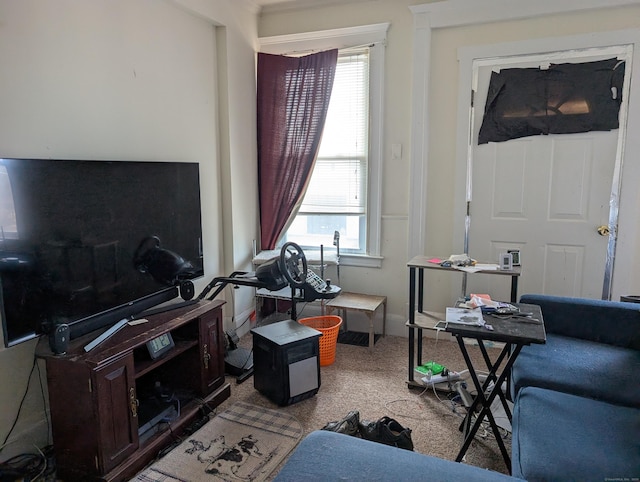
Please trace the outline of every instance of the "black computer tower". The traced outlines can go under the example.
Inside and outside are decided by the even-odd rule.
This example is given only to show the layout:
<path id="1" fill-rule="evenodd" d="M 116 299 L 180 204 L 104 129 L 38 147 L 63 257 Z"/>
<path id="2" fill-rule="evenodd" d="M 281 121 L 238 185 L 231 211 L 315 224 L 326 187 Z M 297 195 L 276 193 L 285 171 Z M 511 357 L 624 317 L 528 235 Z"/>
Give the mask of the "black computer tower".
<path id="1" fill-rule="evenodd" d="M 320 386 L 319 339 L 322 333 L 314 329 L 292 320 L 287 320 L 251 329 L 253 340 L 254 372 L 254 387 L 273 402 L 281 406 L 289 405 L 311 397 L 317 393 Z"/>

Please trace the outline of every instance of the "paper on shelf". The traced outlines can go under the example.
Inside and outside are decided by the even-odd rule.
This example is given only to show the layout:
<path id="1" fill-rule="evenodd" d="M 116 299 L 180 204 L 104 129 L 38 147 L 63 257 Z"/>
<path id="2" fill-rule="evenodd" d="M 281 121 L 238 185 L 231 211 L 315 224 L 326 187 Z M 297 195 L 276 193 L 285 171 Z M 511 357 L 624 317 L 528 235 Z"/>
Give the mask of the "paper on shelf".
<path id="1" fill-rule="evenodd" d="M 446 310 L 445 321 L 448 323 L 452 323 L 476 326 L 485 326 L 481 308 L 472 309 L 447 307 Z"/>
<path id="2" fill-rule="evenodd" d="M 472 266 L 454 266 L 455 268 L 469 273 L 473 273 L 481 271 L 491 271 L 498 270 L 499 266 L 496 264 L 481 264 L 477 263 Z"/>

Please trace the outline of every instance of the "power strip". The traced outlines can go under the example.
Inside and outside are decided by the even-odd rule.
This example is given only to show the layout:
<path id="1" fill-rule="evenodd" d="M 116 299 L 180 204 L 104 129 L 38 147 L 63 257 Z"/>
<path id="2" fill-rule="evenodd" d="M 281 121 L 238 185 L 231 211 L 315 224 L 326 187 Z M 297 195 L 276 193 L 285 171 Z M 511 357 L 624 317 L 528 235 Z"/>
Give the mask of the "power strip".
<path id="1" fill-rule="evenodd" d="M 441 375 L 443 374 L 435 375 L 431 375 L 430 377 L 426 376 L 421 378 L 422 382 L 427 386 L 431 386 L 443 383 L 455 382 L 461 378 L 459 372 L 449 371 L 447 375 Z"/>

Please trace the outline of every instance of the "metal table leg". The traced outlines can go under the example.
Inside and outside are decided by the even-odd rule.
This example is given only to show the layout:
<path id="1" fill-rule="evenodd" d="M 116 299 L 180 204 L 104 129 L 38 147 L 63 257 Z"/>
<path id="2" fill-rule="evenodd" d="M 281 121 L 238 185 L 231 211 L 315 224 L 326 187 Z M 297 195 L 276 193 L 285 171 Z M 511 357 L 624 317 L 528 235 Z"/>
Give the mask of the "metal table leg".
<path id="1" fill-rule="evenodd" d="M 461 461 L 474 438 L 482 422 L 486 418 L 489 422 L 507 467 L 511 472 L 511 461 L 490 408 L 497 395 L 499 397 L 509 420 L 512 421 L 512 415 L 501 387 L 510 372 L 512 366 L 523 345 L 517 345 L 511 350 L 509 344 L 504 347 L 495 363 L 491 362 L 482 340 L 477 339 L 486 364 L 490 372 L 485 383 L 481 384 L 469 355 L 462 336 L 455 336 L 477 392 L 475 399 L 460 427 L 464 435 L 464 442 L 456 458 L 457 463 Z M 489 383 L 494 380 L 494 387 L 486 397 L 485 393 Z M 478 406 L 480 411 L 472 425 L 472 420 Z M 498 374 L 499 367 L 506 360 L 502 373 Z"/>

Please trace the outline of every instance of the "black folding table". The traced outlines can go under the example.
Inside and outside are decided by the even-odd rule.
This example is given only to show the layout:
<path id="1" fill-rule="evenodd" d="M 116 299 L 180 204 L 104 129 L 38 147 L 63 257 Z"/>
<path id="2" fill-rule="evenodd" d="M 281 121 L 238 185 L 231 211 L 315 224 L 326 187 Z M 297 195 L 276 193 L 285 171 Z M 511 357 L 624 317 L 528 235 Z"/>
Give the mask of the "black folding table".
<path id="1" fill-rule="evenodd" d="M 496 397 L 500 400 L 510 423 L 512 422 L 512 413 L 507 403 L 508 389 L 506 395 L 501 388 L 504 382 L 509 380 L 510 371 L 523 346 L 535 343 L 543 344 L 547 341 L 542 314 L 539 305 L 513 304 L 519 308 L 521 313 L 531 313 L 531 317 L 498 317 L 487 314 L 483 316 L 485 321 L 493 330 L 478 326 L 448 323 L 445 329 L 456 338 L 477 393 L 460 428 L 464 435 L 464 442 L 456 458 L 457 463 L 462 460 L 482 422 L 487 418 L 509 471 L 511 471 L 511 461 L 490 408 Z M 484 383 L 480 383 L 476 370 L 470 357 L 464 339 L 476 339 L 489 373 Z M 488 341 L 505 343 L 504 347 L 494 362 L 490 358 L 484 343 Z M 492 382 L 494 387 L 490 389 Z"/>

